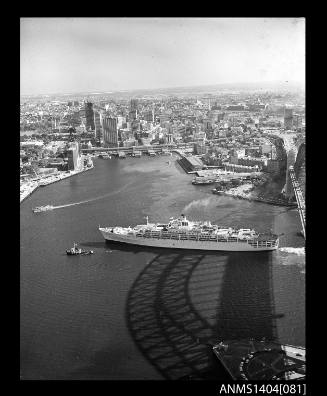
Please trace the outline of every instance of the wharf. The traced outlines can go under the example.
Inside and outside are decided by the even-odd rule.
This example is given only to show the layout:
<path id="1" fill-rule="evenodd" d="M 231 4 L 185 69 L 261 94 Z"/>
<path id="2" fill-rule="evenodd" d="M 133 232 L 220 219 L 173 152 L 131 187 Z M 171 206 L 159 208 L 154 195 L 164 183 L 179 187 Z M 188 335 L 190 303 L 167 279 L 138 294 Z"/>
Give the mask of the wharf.
<path id="1" fill-rule="evenodd" d="M 49 181 L 44 184 L 40 185 L 43 186 L 44 186 L 55 183 L 62 180 L 79 174 L 85 172 L 94 168 L 94 165 L 92 165 L 92 166 L 78 170 L 74 171 L 70 171 L 70 173 L 58 175 L 55 179 Z"/>
<path id="2" fill-rule="evenodd" d="M 56 178 L 49 181 L 45 184 L 41 185 L 40 182 L 35 182 L 31 185 L 23 187 L 23 189 L 21 189 L 20 198 L 20 203 L 21 203 L 36 190 L 39 186 L 45 186 L 62 180 L 79 174 L 94 168 L 94 166 L 92 162 L 92 166 L 76 171 L 72 171 L 68 174 L 63 174 L 56 177 Z"/>
<path id="3" fill-rule="evenodd" d="M 184 170 L 187 174 L 196 173 L 203 168 L 204 164 L 203 163 L 199 158 L 192 156 L 190 156 L 186 157 L 186 156 L 179 159 L 177 161 L 179 164 Z"/>

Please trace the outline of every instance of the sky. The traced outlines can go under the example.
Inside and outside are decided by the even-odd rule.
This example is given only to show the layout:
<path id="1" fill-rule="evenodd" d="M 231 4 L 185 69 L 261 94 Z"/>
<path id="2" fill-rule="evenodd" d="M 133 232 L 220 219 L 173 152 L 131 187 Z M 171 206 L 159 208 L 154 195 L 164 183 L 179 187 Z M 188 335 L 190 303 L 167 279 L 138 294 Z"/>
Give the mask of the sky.
<path id="1" fill-rule="evenodd" d="M 283 81 L 305 82 L 305 18 L 20 18 L 20 86 L 22 95 L 61 93 L 90 92 L 177 87 L 231 83 L 241 83 Z"/>

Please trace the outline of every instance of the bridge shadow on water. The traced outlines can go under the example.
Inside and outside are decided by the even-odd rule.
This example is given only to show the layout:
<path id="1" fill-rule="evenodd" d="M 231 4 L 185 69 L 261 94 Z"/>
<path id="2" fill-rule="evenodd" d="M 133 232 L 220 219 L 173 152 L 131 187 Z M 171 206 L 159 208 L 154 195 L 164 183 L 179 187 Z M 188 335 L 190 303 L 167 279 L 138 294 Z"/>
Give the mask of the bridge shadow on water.
<path id="1" fill-rule="evenodd" d="M 129 291 L 126 307 L 126 319 L 130 333 L 139 349 L 145 357 L 161 374 L 166 379 L 210 379 L 223 380 L 229 378 L 225 370 L 212 353 L 212 345 L 221 340 L 235 340 L 247 338 L 274 340 L 277 338 L 272 290 L 272 267 L 271 252 L 245 253 L 208 252 L 202 253 L 198 251 L 186 252 L 174 250 L 158 250 L 156 256 L 139 275 Z"/>
<path id="2" fill-rule="evenodd" d="M 212 345 L 222 340 L 237 340 L 248 338 L 273 340 L 277 339 L 272 285 L 272 261 L 270 252 L 252 253 L 239 253 L 187 251 L 126 246 L 108 242 L 102 246 L 114 250 L 129 251 L 134 253 L 149 252 L 157 254 L 146 266 L 133 283 L 128 293 L 125 312 L 128 329 L 133 340 L 146 360 L 153 365 L 163 378 L 168 380 L 185 379 L 228 380 L 229 376 L 212 351 Z M 92 365 L 74 373 L 73 377 L 79 376 L 109 379 L 105 368 L 112 364 L 112 350 L 97 352 Z"/>

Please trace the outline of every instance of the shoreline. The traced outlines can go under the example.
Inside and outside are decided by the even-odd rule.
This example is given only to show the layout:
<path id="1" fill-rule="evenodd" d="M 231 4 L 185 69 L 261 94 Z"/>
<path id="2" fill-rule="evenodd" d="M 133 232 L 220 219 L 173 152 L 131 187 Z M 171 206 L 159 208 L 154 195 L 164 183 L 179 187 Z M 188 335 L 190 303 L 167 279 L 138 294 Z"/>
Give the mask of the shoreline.
<path id="1" fill-rule="evenodd" d="M 48 182 L 46 184 L 40 185 L 40 182 L 30 182 L 34 184 L 29 188 L 28 188 L 21 193 L 20 194 L 20 203 L 21 203 L 33 193 L 37 188 L 46 186 L 60 181 L 87 171 L 93 169 L 94 167 L 93 160 L 92 162 L 92 166 L 76 171 L 72 171 L 71 170 L 69 174 L 62 174 L 56 175 L 56 179 Z"/>
<path id="2" fill-rule="evenodd" d="M 264 203 L 273 205 L 291 207 L 297 207 L 297 203 L 291 203 L 284 201 L 280 199 L 268 198 L 259 198 L 256 193 L 252 191 L 256 188 L 251 184 L 244 184 L 244 185 L 224 191 L 218 193 L 216 189 L 213 189 L 212 192 L 214 194 L 232 197 L 236 199 L 242 199 L 254 202 Z"/>

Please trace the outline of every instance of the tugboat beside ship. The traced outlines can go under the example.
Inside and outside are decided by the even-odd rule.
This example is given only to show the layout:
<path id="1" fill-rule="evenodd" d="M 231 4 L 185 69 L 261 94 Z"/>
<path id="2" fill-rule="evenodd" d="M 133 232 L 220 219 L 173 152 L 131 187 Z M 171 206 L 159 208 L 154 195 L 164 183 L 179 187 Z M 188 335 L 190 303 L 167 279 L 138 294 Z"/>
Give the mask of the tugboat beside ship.
<path id="1" fill-rule="evenodd" d="M 86 255 L 93 254 L 93 251 L 91 250 L 87 251 L 80 248 L 78 248 L 76 243 L 75 242 L 72 248 L 66 250 L 66 254 L 69 255 Z"/>

